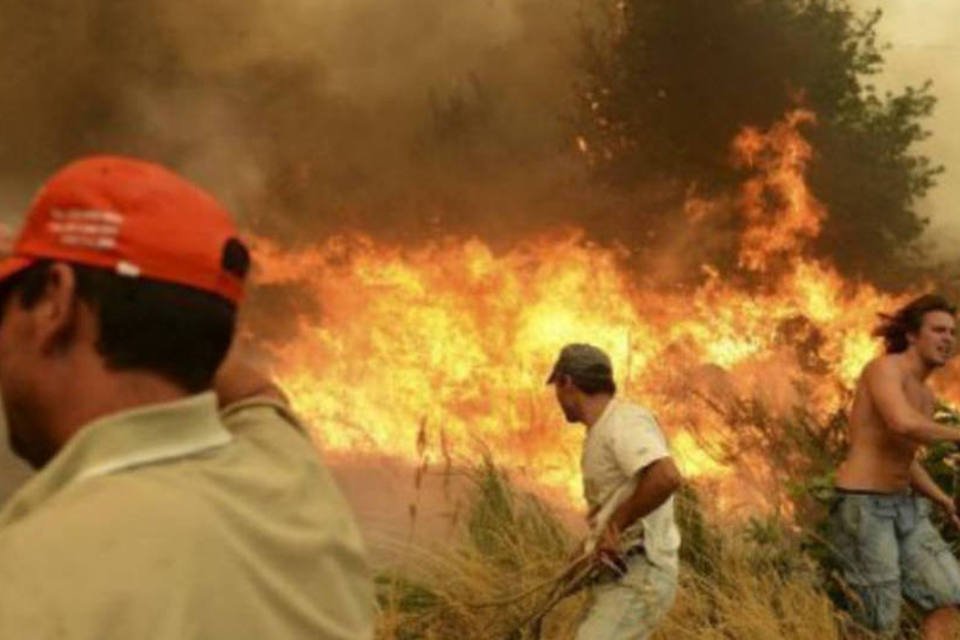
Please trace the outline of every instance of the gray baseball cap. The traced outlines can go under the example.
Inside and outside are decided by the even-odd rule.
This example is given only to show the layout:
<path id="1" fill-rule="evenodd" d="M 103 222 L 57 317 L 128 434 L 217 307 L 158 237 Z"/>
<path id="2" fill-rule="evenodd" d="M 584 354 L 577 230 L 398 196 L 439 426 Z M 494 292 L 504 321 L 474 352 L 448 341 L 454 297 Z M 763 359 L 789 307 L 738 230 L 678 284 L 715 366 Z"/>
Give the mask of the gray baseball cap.
<path id="1" fill-rule="evenodd" d="M 581 343 L 573 343 L 563 347 L 548 379 L 546 384 L 554 384 L 561 375 L 568 375 L 576 381 L 594 381 L 612 379 L 613 371 L 610 358 L 604 351 L 592 345 Z"/>

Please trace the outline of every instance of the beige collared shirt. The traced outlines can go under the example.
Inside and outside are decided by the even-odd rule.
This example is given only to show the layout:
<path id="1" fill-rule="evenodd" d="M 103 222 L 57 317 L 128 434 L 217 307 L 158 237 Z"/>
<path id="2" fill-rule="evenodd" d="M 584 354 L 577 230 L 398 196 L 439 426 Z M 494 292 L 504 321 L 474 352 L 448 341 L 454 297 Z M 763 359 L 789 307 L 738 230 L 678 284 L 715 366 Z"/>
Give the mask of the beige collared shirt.
<path id="1" fill-rule="evenodd" d="M 373 588 L 363 546 L 350 512 L 325 467 L 283 406 L 264 399 L 233 406 L 219 417 L 214 396 L 210 393 L 106 417 L 82 428 L 44 469 L 31 479 L 0 511 L 0 639 L 25 638 L 40 640 L 270 640 L 363 639 L 372 637 Z"/>

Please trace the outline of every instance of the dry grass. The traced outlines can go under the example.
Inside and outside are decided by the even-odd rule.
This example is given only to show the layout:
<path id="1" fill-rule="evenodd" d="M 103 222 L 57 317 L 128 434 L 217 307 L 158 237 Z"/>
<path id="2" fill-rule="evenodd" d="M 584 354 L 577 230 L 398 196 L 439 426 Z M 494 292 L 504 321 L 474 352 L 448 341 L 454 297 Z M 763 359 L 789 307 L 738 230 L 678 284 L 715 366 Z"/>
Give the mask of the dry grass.
<path id="1" fill-rule="evenodd" d="M 547 584 L 563 570 L 575 541 L 544 504 L 533 497 L 518 492 L 489 464 L 475 471 L 470 509 L 457 544 L 443 548 L 407 547 L 404 567 L 379 576 L 380 611 L 377 638 L 381 640 L 521 640 L 532 636 L 517 632 L 518 625 L 544 601 Z M 774 522 L 752 522 L 722 531 L 705 523 L 696 502 L 688 494 L 678 512 L 685 537 L 678 601 L 655 638 L 659 640 L 770 640 L 846 640 L 842 619 L 822 585 L 822 572 L 800 546 L 798 537 L 785 534 L 786 528 Z M 571 640 L 590 598 L 585 592 L 564 601 L 546 618 L 542 638 L 553 640 Z"/>
<path id="2" fill-rule="evenodd" d="M 808 528 L 801 531 L 795 523 L 774 519 L 719 524 L 707 520 L 694 491 L 687 488 L 677 500 L 677 517 L 682 534 L 680 585 L 676 602 L 653 640 L 866 640 L 874 636 L 862 631 L 854 632 L 850 621 L 832 601 L 845 589 L 832 577 L 835 563 L 817 525 L 825 516 L 825 500 L 832 485 L 832 469 L 841 455 L 845 418 L 841 412 L 822 422 L 802 410 L 783 417 L 774 416 L 757 403 L 743 402 L 728 410 L 716 408 L 742 438 L 731 444 L 733 453 L 744 450 L 759 451 L 778 473 L 779 489 L 790 493 L 794 516 Z M 488 461 L 473 471 L 469 506 L 455 542 L 441 548 L 405 547 L 400 555 L 406 563 L 379 578 L 380 610 L 378 640 L 523 640 L 532 636 L 517 632 L 518 626 L 546 600 L 549 583 L 562 572 L 577 541 L 543 502 L 519 491 Z M 571 640 L 590 599 L 582 592 L 558 605 L 545 620 L 542 639 Z M 956 489 L 956 472 L 934 455 L 927 464 L 944 487 Z M 907 606 L 898 639 L 917 639 L 918 613 Z"/>
<path id="3" fill-rule="evenodd" d="M 542 503 L 531 496 L 517 493 L 501 474 L 489 464 L 474 472 L 469 508 L 458 545 L 445 548 L 404 547 L 404 566 L 380 576 L 378 580 L 381 610 L 377 637 L 381 639 L 463 640 L 505 638 L 546 595 L 545 591 L 564 566 L 568 552 L 576 542 Z M 554 617 L 570 619 L 579 612 L 584 596 L 563 603 Z M 550 638 L 568 638 L 557 630 L 563 621 L 550 620 L 544 636 Z"/>
<path id="4" fill-rule="evenodd" d="M 837 614 L 828 596 L 819 586 L 815 567 L 803 558 L 786 572 L 774 558 L 764 555 L 755 542 L 748 542 L 736 536 L 728 536 L 716 562 L 716 574 L 703 575 L 685 564 L 682 569 L 677 601 L 666 621 L 655 637 L 659 639 L 719 640 L 724 639 L 763 640 L 775 638 L 802 640 L 830 640 L 842 638 Z"/>

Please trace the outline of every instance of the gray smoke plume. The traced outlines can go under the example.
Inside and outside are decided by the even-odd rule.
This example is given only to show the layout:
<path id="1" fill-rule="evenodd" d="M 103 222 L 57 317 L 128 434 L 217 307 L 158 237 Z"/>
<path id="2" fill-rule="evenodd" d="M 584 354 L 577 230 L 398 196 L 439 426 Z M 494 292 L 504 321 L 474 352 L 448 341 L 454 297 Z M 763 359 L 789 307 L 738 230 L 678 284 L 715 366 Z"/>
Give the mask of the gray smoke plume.
<path id="1" fill-rule="evenodd" d="M 219 0 L 143 0 L 139 2 L 42 0 L 29 3 L 0 0 L 4 18 L 0 24 L 0 220 L 15 220 L 44 176 L 77 155 L 93 152 L 129 153 L 158 160 L 187 174 L 217 194 L 255 230 L 289 240 L 312 239 L 340 229 L 358 229 L 396 242 L 451 233 L 480 234 L 495 243 L 566 223 L 585 227 L 600 240 L 618 239 L 635 251 L 647 251 L 644 229 L 637 228 L 638 210 L 651 210 L 679 221 L 672 247 L 655 247 L 665 273 L 690 271 L 676 256 L 697 260 L 705 243 L 730 242 L 709 229 L 690 241 L 682 212 L 670 211 L 651 186 L 642 194 L 613 195 L 590 186 L 575 150 L 573 125 L 581 26 L 586 8 L 606 5 L 578 0 L 252 0 L 242 3 Z M 881 37 L 894 43 L 883 80 L 894 89 L 932 77 L 940 99 L 928 152 L 950 170 L 960 151 L 947 135 L 960 102 L 960 84 L 949 70 L 959 50 L 952 46 L 960 11 L 950 0 L 928 0 L 921 12 L 908 0 L 887 0 Z M 957 183 L 947 173 L 924 207 L 939 234 L 948 224 Z M 854 6 L 867 11 L 878 0 L 855 0 Z"/>
<path id="2" fill-rule="evenodd" d="M 2 0 L 4 20 L 0 24 L 0 116 L 5 125 L 0 144 L 0 203 L 6 220 L 19 213 L 41 178 L 74 156 L 92 152 L 129 153 L 164 162 L 206 185 L 252 224 L 274 233 L 301 238 L 344 226 L 400 238 L 436 232 L 522 226 L 523 219 L 560 215 L 558 189 L 581 178 L 569 129 L 579 25 L 577 0 L 331 0 L 321 3 L 305 1 L 147 0 L 133 4 L 108 0 L 14 2 Z"/>

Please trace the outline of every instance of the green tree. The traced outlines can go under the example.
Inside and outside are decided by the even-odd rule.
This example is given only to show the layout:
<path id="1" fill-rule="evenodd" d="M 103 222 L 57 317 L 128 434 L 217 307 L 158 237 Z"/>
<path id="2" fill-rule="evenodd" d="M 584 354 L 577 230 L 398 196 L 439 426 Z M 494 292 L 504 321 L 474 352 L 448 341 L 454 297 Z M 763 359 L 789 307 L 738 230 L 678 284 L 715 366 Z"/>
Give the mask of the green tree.
<path id="1" fill-rule="evenodd" d="M 931 187 L 940 169 L 912 147 L 927 135 L 922 123 L 936 104 L 928 84 L 881 96 L 869 81 L 882 69 L 883 59 L 874 31 L 881 12 L 858 16 L 844 0 L 624 0 L 618 3 L 606 27 L 587 30 L 579 124 L 598 178 L 607 183 L 632 189 L 645 184 L 673 183 L 677 194 L 688 193 L 691 185 L 708 196 L 730 188 L 742 177 L 729 161 L 729 142 L 744 125 L 768 126 L 799 105 L 815 111 L 818 123 L 803 130 L 816 149 L 809 176 L 812 190 L 829 209 L 829 218 L 813 250 L 832 259 L 843 272 L 890 286 L 900 283 L 920 258 L 917 241 L 926 223 L 914 206 Z M 653 227 L 665 223 L 647 214 Z"/>

